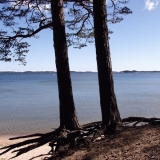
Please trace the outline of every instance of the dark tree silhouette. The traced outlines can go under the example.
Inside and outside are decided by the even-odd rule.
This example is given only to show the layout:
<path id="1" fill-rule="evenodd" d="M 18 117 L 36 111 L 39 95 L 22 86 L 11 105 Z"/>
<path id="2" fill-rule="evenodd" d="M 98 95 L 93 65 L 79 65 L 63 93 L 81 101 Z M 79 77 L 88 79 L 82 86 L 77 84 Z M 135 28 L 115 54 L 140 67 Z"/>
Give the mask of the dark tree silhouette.
<path id="1" fill-rule="evenodd" d="M 68 34 L 70 38 L 74 39 L 77 43 L 72 44 L 79 48 L 86 46 L 86 42 L 93 43 L 93 34 L 95 38 L 96 53 L 97 59 L 98 76 L 99 82 L 100 103 L 102 115 L 102 126 L 105 126 L 105 134 L 111 134 L 115 132 L 117 124 L 120 124 L 121 122 L 120 114 L 117 105 L 116 97 L 114 91 L 114 85 L 112 71 L 110 52 L 109 43 L 109 33 L 112 32 L 108 30 L 107 23 L 118 23 L 124 19 L 119 14 L 128 14 L 132 13 L 129 8 L 125 7 L 120 7 L 119 3 L 121 4 L 125 4 L 130 1 L 118 1 L 116 2 L 112 0 L 111 1 L 108 7 L 106 5 L 106 0 L 93 0 L 93 3 L 89 2 L 75 2 L 71 8 L 70 13 L 74 15 L 74 20 L 67 21 L 69 30 L 75 30 L 74 34 L 72 33 Z M 93 26 L 91 21 L 93 15 L 94 24 Z M 86 39 L 85 43 L 80 41 L 82 39 Z M 113 10 L 107 12 L 106 8 Z M 82 25 L 78 25 L 80 21 Z M 83 8 L 85 11 L 81 12 Z M 109 18 L 107 21 L 107 16 Z M 73 42 L 71 40 L 71 45 Z"/>
<path id="2" fill-rule="evenodd" d="M 80 128 L 79 127 L 79 126 L 77 118 L 75 111 L 75 108 L 73 98 L 71 81 L 70 74 L 68 58 L 67 44 L 65 30 L 65 26 L 63 10 L 63 0 L 55 0 L 51 2 L 52 18 L 54 43 L 56 62 L 57 74 L 59 91 L 60 111 L 60 127 L 72 130 Z"/>
<path id="3" fill-rule="evenodd" d="M 73 97 L 71 81 L 69 67 L 67 45 L 66 38 L 64 17 L 63 8 L 63 0 L 57 0 L 51 1 L 51 6 L 51 11 L 52 15 L 50 15 L 50 12 L 47 12 L 50 8 L 45 8 L 45 5 L 49 3 L 46 2 L 38 1 L 11 1 L 5 0 L 0 2 L 3 4 L 2 8 L 0 11 L 0 19 L 5 27 L 10 29 L 7 31 L 0 31 L 0 60 L 6 61 L 10 61 L 15 58 L 16 61 L 19 61 L 25 64 L 25 55 L 28 51 L 29 44 L 22 40 L 29 37 L 35 37 L 41 30 L 50 28 L 53 29 L 55 54 L 56 62 L 57 74 L 59 94 L 60 112 L 60 127 L 72 130 L 79 128 L 78 120 L 77 119 Z M 26 22 L 24 27 L 21 23 L 19 27 L 17 27 L 19 20 L 20 19 Z M 36 25 L 36 27 L 33 26 Z"/>
<path id="4" fill-rule="evenodd" d="M 64 127 L 68 129 L 73 129 L 79 126 L 75 112 L 75 108 L 73 99 L 71 82 L 69 70 L 68 58 L 66 38 L 69 46 L 71 45 L 75 46 L 79 48 L 84 47 L 87 42 L 90 43 L 94 42 L 93 38 L 94 34 L 94 26 L 92 23 L 92 16 L 96 13 L 93 13 L 93 3 L 88 0 L 63 0 L 66 2 L 72 2 L 73 6 L 69 9 L 68 14 L 74 18 L 70 18 L 64 23 L 63 11 L 63 1 L 55 1 L 62 4 L 59 5 L 62 7 L 54 6 L 52 1 L 40 0 L 20 0 L 4 0 L 0 2 L 2 6 L 0 13 L 0 19 L 6 30 L 0 30 L 0 60 L 5 61 L 11 61 L 12 59 L 26 64 L 25 57 L 28 50 L 29 44 L 23 40 L 27 38 L 34 37 L 36 38 L 38 33 L 43 30 L 49 28 L 54 30 L 54 42 L 56 62 L 58 82 L 59 91 L 60 109 L 60 127 Z M 113 23 L 119 22 L 123 19 L 116 16 L 119 14 L 124 14 L 129 13 L 129 9 L 125 7 L 119 7 L 119 5 L 112 0 L 112 5 L 108 7 L 114 9 L 108 15 L 111 17 L 109 21 Z M 69 31 L 66 37 L 65 30 L 65 23 Z M 18 24 L 20 18 L 26 25 Z M 97 71 L 99 72 L 105 68 L 101 69 L 101 65 L 98 65 L 99 70 Z M 119 3 L 125 4 L 127 1 L 120 1 Z M 52 4 L 52 8 L 45 6 Z M 101 92 L 100 96 L 104 95 Z M 107 113 L 102 113 L 103 115 Z M 105 27 L 101 29 L 105 29 Z M 104 22 L 107 23 L 107 21 Z"/>
<path id="5" fill-rule="evenodd" d="M 100 136 L 103 134 L 111 134 L 115 132 L 116 125 L 121 121 L 114 92 L 112 72 L 110 58 L 110 54 L 108 38 L 108 32 L 106 16 L 106 1 L 104 0 L 98 1 L 94 0 L 93 3 L 86 0 L 65 0 L 65 2 L 72 2 L 73 6 L 68 13 L 73 16 L 74 20 L 69 19 L 66 23 L 68 28 L 77 33 L 67 32 L 67 41 L 66 41 L 64 16 L 63 13 L 63 0 L 46 1 L 44 0 L 29 0 L 31 1 L 24 0 L 20 1 L 8 0 L 2 0 L 0 3 L 4 5 L 0 11 L 0 19 L 4 26 L 8 27 L 13 34 L 10 35 L 11 32 L 0 30 L 0 60 L 5 61 L 10 61 L 14 59 L 25 64 L 25 55 L 28 51 L 29 44 L 23 41 L 24 38 L 35 37 L 37 33 L 44 29 L 53 29 L 54 42 L 56 62 L 58 82 L 60 105 L 60 127 L 52 132 L 44 134 L 37 134 L 12 138 L 13 139 L 36 137 L 36 138 L 1 148 L 6 150 L 0 154 L 1 155 L 15 148 L 24 146 L 28 144 L 29 146 L 17 149 L 17 150 L 13 152 L 17 152 L 16 156 L 18 156 L 33 149 L 41 146 L 49 142 L 52 149 L 50 153 L 52 154 L 51 159 L 57 156 L 60 146 L 64 146 L 63 150 L 84 144 L 88 144 L 88 138 L 88 137 L 93 136 L 89 141 L 94 141 L 97 135 Z M 80 127 L 75 113 L 75 108 L 73 99 L 71 82 L 69 70 L 67 45 L 74 45 L 79 48 L 84 47 L 86 42 L 92 43 L 94 34 L 95 36 L 99 80 L 100 93 L 102 116 L 102 122 L 96 122 L 84 125 Z M 113 9 L 112 17 L 109 21 L 113 23 L 119 22 L 123 19 L 115 16 L 118 14 L 125 14 L 130 11 L 128 8 L 117 7 L 117 5 L 111 0 Z M 20 18 L 23 18 L 27 26 L 18 26 L 15 21 Z M 92 18 L 94 15 L 94 25 L 90 23 Z M 51 9 L 44 6 L 47 4 L 51 4 Z M 46 16 L 44 10 L 49 11 Z M 81 12 L 81 7 L 86 12 Z M 126 3 L 126 1 L 120 1 L 120 3 Z M 80 39 L 84 39 L 82 43 Z M 91 28 L 86 28 L 91 25 Z M 36 26 L 35 28 L 32 24 Z M 56 147 L 54 151 L 54 146 Z"/>
<path id="6" fill-rule="evenodd" d="M 114 91 L 113 79 L 111 61 L 109 43 L 108 33 L 107 22 L 106 1 L 107 0 L 103 0 L 97 1 L 98 0 L 93 0 L 94 23 L 95 42 L 96 50 L 97 62 L 98 70 L 99 86 L 100 96 L 100 100 L 102 116 L 102 126 L 106 126 L 106 134 L 110 134 L 115 132 L 116 126 L 117 124 L 121 122 L 121 120 L 119 112 L 117 105 L 116 97 Z"/>

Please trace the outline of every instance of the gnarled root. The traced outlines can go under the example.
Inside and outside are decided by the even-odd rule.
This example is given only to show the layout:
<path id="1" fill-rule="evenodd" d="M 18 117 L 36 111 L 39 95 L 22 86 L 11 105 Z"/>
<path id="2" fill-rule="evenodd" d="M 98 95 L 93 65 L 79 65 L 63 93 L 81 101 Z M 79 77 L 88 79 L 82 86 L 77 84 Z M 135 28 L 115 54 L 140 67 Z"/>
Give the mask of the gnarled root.
<path id="1" fill-rule="evenodd" d="M 90 123 L 82 126 L 80 129 L 72 131 L 60 128 L 57 129 L 51 132 L 44 134 L 38 134 L 40 133 L 24 136 L 10 138 L 10 140 L 14 140 L 18 139 L 29 138 L 28 140 L 25 140 L 21 142 L 7 146 L 0 148 L 0 150 L 4 150 L 0 155 L 1 155 L 10 151 L 13 150 L 12 152 L 15 152 L 16 154 L 13 158 L 14 158 L 34 149 L 44 145 L 44 144 L 49 143 L 49 145 L 51 148 L 50 153 L 49 151 L 48 155 L 52 155 L 52 158 L 57 156 L 61 153 L 66 152 L 68 149 L 78 147 L 82 147 L 87 145 L 91 142 L 96 141 L 94 140 L 98 137 L 96 136 L 101 136 L 101 131 L 100 133 L 99 129 L 101 125 L 101 122 L 93 122 L 95 123 Z"/>
<path id="2" fill-rule="evenodd" d="M 153 125 L 160 125 L 160 118 L 152 118 L 138 117 L 130 117 L 122 119 L 122 121 L 124 125 L 128 125 L 132 123 L 134 124 L 130 125 L 134 127 L 136 126 L 140 123 L 142 123 L 142 122 L 146 124 Z"/>
<path id="3" fill-rule="evenodd" d="M 60 128 L 57 129 L 51 132 L 44 134 L 34 134 L 30 135 L 11 138 L 9 139 L 11 140 L 27 138 L 30 138 L 21 142 L 0 148 L 0 150 L 4 150 L 0 155 L 1 155 L 12 150 L 14 150 L 11 152 L 16 152 L 16 154 L 13 158 L 14 158 L 34 149 L 44 145 L 44 144 L 48 143 L 51 148 L 50 152 L 47 155 L 51 156 L 44 159 L 48 160 L 56 158 L 54 157 L 62 156 L 71 149 L 76 148 L 80 148 L 89 145 L 90 143 L 95 141 L 98 137 L 102 138 L 106 131 L 106 128 L 102 126 L 102 122 L 92 122 L 94 123 L 89 123 L 81 126 L 81 128 L 76 130 L 71 131 L 66 129 Z M 132 126 L 134 127 L 141 122 L 144 122 L 150 125 L 156 125 L 160 124 L 160 118 L 155 118 L 135 117 L 128 117 L 130 118 L 126 118 L 122 119 L 122 120 L 123 125 L 133 124 Z M 38 155 L 41 156 L 45 156 L 43 155 Z M 18 148 L 18 149 L 15 148 L 19 147 Z M 35 157 L 31 158 L 34 159 L 34 158 Z"/>

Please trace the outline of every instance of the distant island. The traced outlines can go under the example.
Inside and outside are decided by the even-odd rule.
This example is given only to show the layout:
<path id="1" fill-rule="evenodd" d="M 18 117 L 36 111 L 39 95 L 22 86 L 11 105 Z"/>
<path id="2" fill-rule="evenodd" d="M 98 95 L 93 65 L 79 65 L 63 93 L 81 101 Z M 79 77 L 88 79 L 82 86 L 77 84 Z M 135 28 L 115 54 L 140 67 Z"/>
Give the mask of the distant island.
<path id="1" fill-rule="evenodd" d="M 56 73 L 56 71 L 25 71 L 21 72 L 15 71 L 0 71 L 0 73 Z M 145 72 L 146 74 L 146 72 L 151 73 L 155 73 L 156 72 L 156 73 L 160 72 L 160 71 L 142 71 L 130 70 L 125 70 L 123 71 L 113 71 L 113 73 L 141 73 Z M 98 73 L 95 71 L 70 71 L 70 73 Z"/>
<path id="2" fill-rule="evenodd" d="M 119 72 L 122 73 L 135 73 L 140 71 L 132 70 L 133 71 L 128 70 L 124 70 L 124 71 Z"/>
<path id="3" fill-rule="evenodd" d="M 118 72 L 121 73 L 141 73 L 145 72 L 146 74 L 146 72 L 151 73 L 160 72 L 160 71 L 142 71 L 130 70 L 126 70 Z"/>

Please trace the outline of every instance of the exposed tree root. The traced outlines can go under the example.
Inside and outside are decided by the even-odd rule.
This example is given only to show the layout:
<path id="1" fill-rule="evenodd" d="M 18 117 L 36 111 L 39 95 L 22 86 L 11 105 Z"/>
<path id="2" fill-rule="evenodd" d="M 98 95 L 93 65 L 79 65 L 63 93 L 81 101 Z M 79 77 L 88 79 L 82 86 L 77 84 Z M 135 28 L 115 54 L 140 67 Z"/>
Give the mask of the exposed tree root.
<path id="1" fill-rule="evenodd" d="M 50 153 L 49 151 L 48 155 L 56 156 L 60 154 L 59 153 L 65 152 L 70 148 L 78 147 L 86 145 L 90 144 L 89 143 L 94 141 L 96 137 L 100 136 L 102 137 L 100 132 L 99 129 L 101 126 L 101 122 L 93 122 L 95 123 L 90 123 L 82 126 L 81 129 L 72 131 L 60 128 L 57 129 L 51 132 L 44 134 L 38 134 L 40 133 L 35 134 L 10 138 L 10 140 L 14 140 L 18 139 L 29 138 L 28 140 L 25 140 L 21 142 L 7 146 L 0 148 L 0 150 L 4 150 L 0 155 L 1 155 L 10 151 L 13 150 L 12 153 L 16 152 L 16 155 L 13 157 L 11 158 L 14 158 L 23 154 L 34 149 L 44 145 L 45 144 L 49 142 L 49 146 L 51 147 Z"/>
<path id="2" fill-rule="evenodd" d="M 136 126 L 140 123 L 143 123 L 141 122 L 151 125 L 160 125 L 160 118 L 152 118 L 138 117 L 130 117 L 122 119 L 123 124 L 126 125 L 133 123 L 131 126 L 135 127 Z"/>
<path id="3" fill-rule="evenodd" d="M 30 135 L 11 138 L 9 139 L 12 140 L 27 138 L 30 138 L 27 140 L 25 140 L 21 142 L 0 148 L 0 150 L 4 150 L 0 155 L 12 150 L 12 152 L 16 152 L 16 154 L 13 158 L 14 158 L 34 149 L 44 145 L 44 144 L 48 143 L 51 148 L 50 152 L 45 155 L 49 156 L 51 156 L 43 159 L 48 160 L 53 159 L 58 156 L 61 156 L 70 150 L 70 149 L 83 147 L 88 145 L 92 142 L 94 142 L 97 137 L 99 137 L 103 138 L 102 136 L 105 132 L 105 128 L 100 125 L 103 124 L 99 121 L 100 122 L 87 123 L 89 124 L 82 125 L 80 129 L 71 131 L 66 129 L 59 128 L 51 132 L 44 134 L 38 134 L 40 133 Z M 128 124 L 132 124 L 133 125 L 129 125 L 134 127 L 138 124 L 142 122 L 145 122 L 150 125 L 156 125 L 160 124 L 160 118 L 155 118 L 135 117 L 129 117 L 122 120 L 123 124 L 124 125 Z M 39 157 L 44 156 L 44 155 L 39 155 Z M 32 159 L 36 158 L 37 157 L 33 157 Z"/>

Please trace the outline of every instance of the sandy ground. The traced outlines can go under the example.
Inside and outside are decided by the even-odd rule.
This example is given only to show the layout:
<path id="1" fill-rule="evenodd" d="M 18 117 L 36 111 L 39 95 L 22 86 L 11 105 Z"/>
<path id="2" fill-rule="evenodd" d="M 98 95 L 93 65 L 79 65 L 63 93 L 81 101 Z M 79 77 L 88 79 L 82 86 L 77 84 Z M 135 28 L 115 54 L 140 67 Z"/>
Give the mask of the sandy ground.
<path id="1" fill-rule="evenodd" d="M 48 144 L 47 144 L 43 146 L 28 152 L 18 157 L 12 159 L 15 160 L 28 160 L 39 155 L 48 153 L 50 150 L 50 146 L 49 148 Z M 0 136 L 0 148 L 4 146 L 5 146 L 19 142 L 23 141 L 21 140 L 10 140 L 8 139 L 15 136 Z M 12 153 L 11 151 L 7 153 L 4 153 L 6 154 L 0 156 L 0 160 L 7 160 L 16 155 L 14 154 L 16 153 Z M 34 160 L 40 160 L 44 159 L 42 157 L 44 156 L 40 157 L 34 158 Z M 0 151 L 0 154 L 2 151 L 4 150 Z"/>
<path id="2" fill-rule="evenodd" d="M 109 136 L 101 140 L 91 144 L 90 146 L 84 149 L 74 152 L 71 156 L 67 156 L 62 159 L 65 160 L 160 160 L 160 126 L 153 126 L 149 125 L 149 126 L 134 127 L 128 128 L 123 128 L 119 129 L 115 135 L 111 136 Z"/>
<path id="3" fill-rule="evenodd" d="M 120 128 L 115 135 L 111 136 L 108 136 L 103 139 L 93 143 L 88 146 L 87 147 L 76 150 L 72 150 L 64 157 L 59 158 L 57 159 L 64 160 L 160 160 L 160 126 L 142 126 L 140 127 Z M 27 160 L 32 158 L 36 156 L 36 155 L 45 154 L 50 150 L 50 148 L 47 143 L 47 145 L 43 146 L 39 148 L 29 152 L 17 158 L 12 159 L 14 160 Z M 12 141 L 8 141 L 8 137 L 2 136 L 1 138 L 0 136 L 0 141 L 1 147 L 13 143 Z M 1 156 L 0 155 L 0 160 L 5 160 L 9 159 L 12 155 L 11 152 L 8 153 Z M 41 160 L 43 159 L 41 158 L 35 158 Z M 19 141 L 15 140 L 14 143 Z"/>

